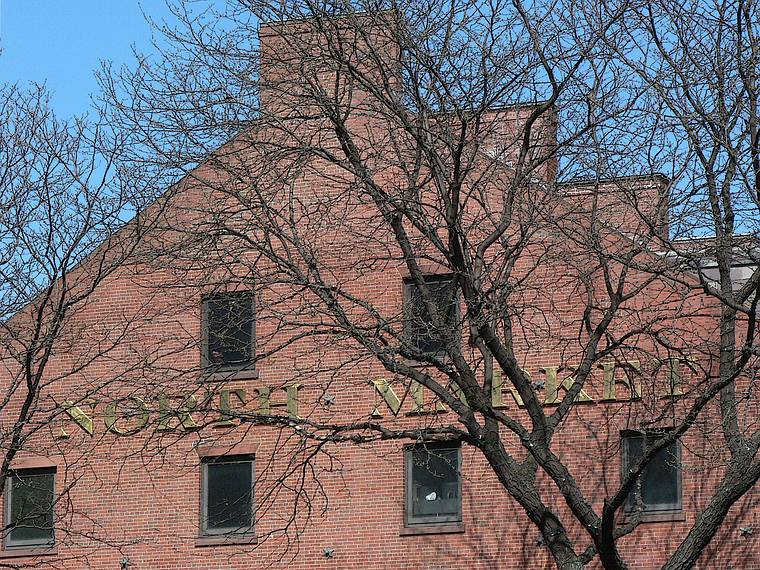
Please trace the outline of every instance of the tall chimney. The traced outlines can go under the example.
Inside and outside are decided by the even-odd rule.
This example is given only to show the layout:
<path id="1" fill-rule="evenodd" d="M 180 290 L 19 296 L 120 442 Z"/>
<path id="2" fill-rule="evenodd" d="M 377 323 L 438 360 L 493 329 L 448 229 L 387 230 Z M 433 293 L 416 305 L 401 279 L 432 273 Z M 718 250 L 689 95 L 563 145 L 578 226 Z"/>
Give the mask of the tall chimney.
<path id="1" fill-rule="evenodd" d="M 329 102 L 336 102 L 342 110 L 365 105 L 369 94 L 368 83 L 383 88 L 386 81 L 390 86 L 395 80 L 399 50 L 397 41 L 393 34 L 395 18 L 393 11 L 385 11 L 373 14 L 360 13 L 332 18 L 319 17 L 262 24 L 259 31 L 260 49 L 260 96 L 262 113 L 282 117 L 300 117 L 315 114 Z"/>

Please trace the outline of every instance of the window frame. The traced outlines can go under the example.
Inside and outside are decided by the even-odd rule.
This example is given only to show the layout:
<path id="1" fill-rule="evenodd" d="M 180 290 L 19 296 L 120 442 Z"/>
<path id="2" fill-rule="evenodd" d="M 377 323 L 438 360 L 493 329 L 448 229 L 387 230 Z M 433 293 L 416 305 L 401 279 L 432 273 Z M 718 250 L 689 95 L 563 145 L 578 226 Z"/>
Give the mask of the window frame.
<path id="1" fill-rule="evenodd" d="M 201 457 L 200 466 L 200 491 L 199 534 L 200 538 L 231 537 L 244 537 L 254 535 L 255 531 L 255 488 L 256 478 L 254 454 L 231 454 L 227 455 L 213 455 Z M 209 464 L 226 464 L 228 463 L 250 463 L 251 469 L 250 504 L 251 514 L 250 527 L 212 529 L 208 529 L 208 485 L 209 479 L 208 468 Z"/>
<path id="2" fill-rule="evenodd" d="M 222 291 L 209 293 L 202 296 L 201 305 L 201 367 L 207 372 L 225 372 L 241 370 L 255 370 L 256 354 L 256 314 L 255 295 L 252 289 L 242 289 L 244 290 Z M 216 364 L 210 361 L 208 353 L 209 347 L 209 302 L 215 299 L 233 296 L 250 296 L 251 310 L 251 325 L 250 356 L 247 361 L 236 363 L 222 363 Z"/>
<path id="3" fill-rule="evenodd" d="M 419 338 L 412 329 L 412 316 L 413 308 L 412 304 L 413 294 L 417 286 L 410 276 L 403 279 L 403 337 L 405 341 L 414 348 L 414 350 L 423 355 L 434 358 L 439 358 L 446 355 L 446 349 L 444 345 L 435 351 L 430 351 L 422 350 L 419 345 Z M 439 282 L 450 282 L 454 289 L 454 292 L 450 317 L 452 329 L 458 329 L 457 324 L 460 318 L 460 303 L 458 286 L 456 278 L 453 273 L 433 273 L 423 275 L 423 281 L 425 284 Z"/>
<path id="4" fill-rule="evenodd" d="M 652 506 L 643 504 L 643 509 L 639 512 L 646 518 L 654 518 L 661 516 L 679 515 L 683 513 L 683 475 L 682 448 L 680 439 L 676 439 L 670 445 L 675 447 L 673 454 L 676 462 L 676 489 L 677 503 L 664 503 Z M 621 467 L 621 479 L 627 475 L 631 466 L 631 453 L 629 449 L 629 442 L 634 439 L 642 439 L 642 454 L 645 450 L 647 438 L 651 441 L 661 438 L 666 434 L 668 430 L 650 430 L 644 431 L 626 430 L 621 432 L 621 446 L 622 450 Z M 623 511 L 626 516 L 630 516 L 636 512 L 635 495 L 637 485 L 641 485 L 642 504 L 643 502 L 643 475 L 651 464 L 651 459 L 639 476 L 637 481 L 625 500 L 623 507 Z M 660 451 L 666 451 L 667 447 Z"/>
<path id="5" fill-rule="evenodd" d="M 462 450 L 460 441 L 444 441 L 413 444 L 404 447 L 404 470 L 405 474 L 404 493 L 404 528 L 435 527 L 449 527 L 463 524 L 462 483 Z M 426 450 L 433 455 L 436 450 L 455 450 L 457 463 L 456 469 L 457 477 L 458 515 L 449 515 L 443 518 L 433 515 L 413 517 L 413 483 L 414 451 L 422 449 Z"/>
<path id="6" fill-rule="evenodd" d="M 58 499 L 56 491 L 57 487 L 57 467 L 46 466 L 42 467 L 11 468 L 6 477 L 4 485 L 3 523 L 5 527 L 2 544 L 4 549 L 10 551 L 42 548 L 43 549 L 54 547 L 56 543 L 55 520 L 55 507 Z M 50 539 L 44 542 L 33 540 L 12 540 L 13 496 L 13 482 L 15 474 L 40 475 L 47 474 L 52 475 L 52 488 L 50 509 L 52 512 L 53 522 Z"/>

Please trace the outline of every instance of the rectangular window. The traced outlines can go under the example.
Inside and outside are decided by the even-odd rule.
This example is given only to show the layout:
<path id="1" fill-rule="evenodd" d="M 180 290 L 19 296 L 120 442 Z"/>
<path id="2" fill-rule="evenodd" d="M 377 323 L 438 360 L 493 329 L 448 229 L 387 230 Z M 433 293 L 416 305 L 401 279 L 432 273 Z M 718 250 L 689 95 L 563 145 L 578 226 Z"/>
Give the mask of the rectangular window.
<path id="1" fill-rule="evenodd" d="M 223 456 L 204 459 L 201 465 L 202 496 L 201 530 L 203 535 L 216 535 L 242 533 L 249 533 L 253 532 L 254 462 L 252 456 Z"/>
<path id="2" fill-rule="evenodd" d="M 253 293 L 249 291 L 221 293 L 205 297 L 203 302 L 204 338 L 203 356 L 205 366 L 219 368 L 243 368 L 252 364 L 254 356 L 254 316 Z"/>
<path id="3" fill-rule="evenodd" d="M 406 525 L 450 523 L 461 522 L 462 518 L 461 507 L 460 444 L 432 444 L 416 445 L 406 449 Z"/>
<path id="4" fill-rule="evenodd" d="M 5 537 L 5 547 L 51 546 L 54 541 L 55 468 L 50 468 L 11 471 L 6 481 L 5 515 L 6 532 Z"/>
<path id="5" fill-rule="evenodd" d="M 432 355 L 441 354 L 444 350 L 443 333 L 456 325 L 458 303 L 457 302 L 456 284 L 452 275 L 434 275 L 425 277 L 424 282 L 431 295 L 436 314 L 444 323 L 444 330 L 435 326 L 433 317 L 428 310 L 423 298 L 417 286 L 408 280 L 405 281 L 405 336 L 414 348 L 423 354 Z"/>
<path id="6" fill-rule="evenodd" d="M 657 452 L 640 475 L 640 491 L 645 513 L 651 513 L 681 511 L 682 507 L 680 442 L 677 440 Z M 647 447 L 652 445 L 663 434 L 655 432 L 624 432 L 623 437 L 623 469 L 626 474 L 642 457 Z M 630 511 L 634 510 L 636 505 L 636 491 L 629 493 L 626 504 L 626 509 Z"/>

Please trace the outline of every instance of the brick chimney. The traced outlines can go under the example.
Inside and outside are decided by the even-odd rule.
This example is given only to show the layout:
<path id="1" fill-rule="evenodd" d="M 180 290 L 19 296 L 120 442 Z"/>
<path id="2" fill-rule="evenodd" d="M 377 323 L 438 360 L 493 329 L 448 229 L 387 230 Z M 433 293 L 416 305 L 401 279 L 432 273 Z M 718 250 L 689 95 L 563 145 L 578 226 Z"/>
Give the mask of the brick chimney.
<path id="1" fill-rule="evenodd" d="M 561 187 L 568 198 L 569 203 L 574 203 L 579 211 L 588 219 L 595 217 L 603 219 L 608 226 L 630 237 L 637 236 L 647 238 L 656 236 L 667 237 L 669 233 L 669 179 L 660 173 L 636 176 L 624 176 L 607 179 L 580 179 L 563 183 Z"/>
<path id="2" fill-rule="evenodd" d="M 280 117 L 304 117 L 319 112 L 316 103 L 319 97 L 337 101 L 342 109 L 357 108 L 367 105 L 369 92 L 357 75 L 379 86 L 386 82 L 392 85 L 400 51 L 393 33 L 396 24 L 394 12 L 386 11 L 373 14 L 357 14 L 336 18 L 312 18 L 262 24 L 259 29 L 260 51 L 260 100 L 263 113 Z"/>

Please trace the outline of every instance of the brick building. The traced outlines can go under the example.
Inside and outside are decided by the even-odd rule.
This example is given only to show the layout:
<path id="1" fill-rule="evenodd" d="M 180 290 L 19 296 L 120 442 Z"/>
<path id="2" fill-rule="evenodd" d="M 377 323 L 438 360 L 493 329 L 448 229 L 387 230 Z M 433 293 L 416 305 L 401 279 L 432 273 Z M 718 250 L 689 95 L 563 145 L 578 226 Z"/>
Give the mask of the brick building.
<path id="1" fill-rule="evenodd" d="M 424 287 L 417 282 L 376 203 L 354 190 L 355 180 L 324 156 L 290 156 L 304 138 L 323 135 L 320 148 L 335 149 L 340 141 L 304 103 L 308 95 L 293 86 L 311 77 L 336 100 L 352 99 L 351 127 L 361 133 L 373 179 L 395 185 L 394 155 L 384 159 L 392 135 L 369 89 L 340 86 L 314 50 L 322 47 L 297 24 L 262 26 L 262 101 L 267 118 L 220 149 L 141 218 L 148 227 L 135 255 L 97 287 L 68 320 L 45 372 L 49 382 L 37 400 L 36 429 L 12 461 L 3 501 L 6 526 L 0 564 L 106 569 L 361 568 L 554 568 L 544 537 L 458 422 L 457 401 L 472 402 L 449 367 L 454 349 L 482 383 L 490 408 L 530 425 L 525 396 L 493 359 L 484 358 L 467 326 L 468 309 L 457 272 L 420 232 L 409 234 Z M 676 281 L 659 265 L 670 261 L 654 247 L 669 232 L 662 206 L 669 182 L 661 175 L 556 184 L 552 157 L 557 114 L 549 108 L 539 119 L 531 144 L 536 167 L 513 194 L 516 223 L 500 253 L 489 253 L 490 296 L 514 324 L 512 343 L 520 368 L 547 415 L 563 406 L 568 409 L 551 445 L 593 507 L 599 510 L 646 448 L 680 423 L 716 373 L 719 305 L 699 289 L 697 268 Z M 659 568 L 684 538 L 726 471 L 718 404 L 711 401 L 687 433 L 658 452 L 641 477 L 640 495 L 627 498 L 616 519 L 618 529 L 636 517 L 639 525 L 618 543 L 631 568 Z M 538 104 L 489 110 L 472 171 L 489 174 L 485 198 L 473 197 L 460 218 L 463 233 L 474 242 L 488 234 L 491 213 L 504 210 L 506 198 L 495 190 L 516 175 L 510 147 Z M 756 487 L 735 503 L 700 563 L 705 568 L 760 568 L 757 542 L 758 496 Z M 584 324 L 601 316 L 607 273 L 619 273 L 627 259 L 634 294 L 616 312 L 609 337 L 629 339 L 611 351 L 597 350 L 582 389 L 567 402 L 588 347 Z M 757 421 L 758 397 L 747 374 L 738 378 L 737 421 L 749 430 Z M 571 522 L 568 503 L 549 477 L 539 472 L 536 484 L 549 508 Z M 527 461 L 525 442 L 502 426 L 502 442 L 517 461 Z M 680 244 L 685 259 L 710 260 L 710 240 Z M 581 552 L 590 542 L 579 522 L 567 523 L 567 533 Z M 416 199 L 431 220 L 441 212 L 426 190 Z M 450 390 L 451 401 L 423 386 L 425 377 Z M 341 311 L 328 309 L 328 288 L 341 294 Z M 509 289 L 494 276 L 509 266 Z M 448 129 L 462 120 L 436 117 Z M 394 55 L 392 44 L 382 42 L 380 53 Z"/>

